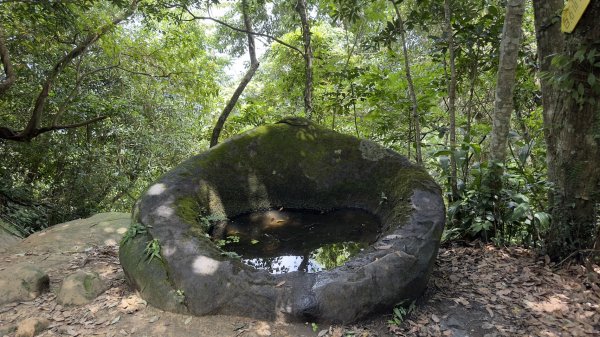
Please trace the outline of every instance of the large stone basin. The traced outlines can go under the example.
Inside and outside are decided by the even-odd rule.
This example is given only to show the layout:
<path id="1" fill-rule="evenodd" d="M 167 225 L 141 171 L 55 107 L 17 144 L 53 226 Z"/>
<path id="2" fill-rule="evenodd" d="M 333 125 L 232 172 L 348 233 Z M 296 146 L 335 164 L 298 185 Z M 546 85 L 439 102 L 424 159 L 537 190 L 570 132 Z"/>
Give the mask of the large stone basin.
<path id="1" fill-rule="evenodd" d="M 435 260 L 444 223 L 444 206 L 439 187 L 423 169 L 410 163 L 406 158 L 373 142 L 335 132 L 299 118 L 288 118 L 278 123 L 259 127 L 237 136 L 184 162 L 167 173 L 148 189 L 135 206 L 132 226 L 121 244 L 120 260 L 128 280 L 151 305 L 165 310 L 196 315 L 226 314 L 246 316 L 267 320 L 333 322 L 348 323 L 382 310 L 387 310 L 403 300 L 415 299 L 424 291 Z M 246 265 L 217 247 L 207 234 L 211 220 L 229 218 L 250 212 L 282 208 L 328 211 L 345 208 L 364 209 L 380 218 L 382 226 L 375 242 L 342 266 L 314 273 L 292 272 L 276 275 Z"/>

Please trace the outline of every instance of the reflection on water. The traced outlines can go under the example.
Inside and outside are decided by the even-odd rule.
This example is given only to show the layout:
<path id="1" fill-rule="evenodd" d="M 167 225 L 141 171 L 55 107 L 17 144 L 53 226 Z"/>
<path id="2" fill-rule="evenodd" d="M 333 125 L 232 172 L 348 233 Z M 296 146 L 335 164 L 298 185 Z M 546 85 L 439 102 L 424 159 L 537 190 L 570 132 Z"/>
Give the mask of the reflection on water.
<path id="1" fill-rule="evenodd" d="M 340 266 L 377 239 L 380 228 L 380 221 L 376 216 L 363 210 L 348 208 L 324 213 L 304 210 L 272 210 L 241 215 L 227 222 L 224 227 L 214 232 L 212 237 L 216 240 L 229 237 L 236 237 L 236 240 L 228 240 L 222 248 L 226 251 L 233 251 L 242 256 L 243 262 L 258 269 L 264 269 L 276 274 L 294 271 L 315 272 Z"/>

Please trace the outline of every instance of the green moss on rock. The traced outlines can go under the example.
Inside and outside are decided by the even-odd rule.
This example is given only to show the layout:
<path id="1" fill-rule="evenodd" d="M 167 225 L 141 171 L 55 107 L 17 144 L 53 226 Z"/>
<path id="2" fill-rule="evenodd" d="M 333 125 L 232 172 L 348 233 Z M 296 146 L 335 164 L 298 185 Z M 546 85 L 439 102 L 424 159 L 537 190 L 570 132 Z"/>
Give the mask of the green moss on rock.
<path id="1" fill-rule="evenodd" d="M 119 259 L 127 279 L 135 288 L 139 290 L 143 298 L 146 298 L 151 305 L 170 311 L 180 313 L 188 313 L 187 309 L 177 294 L 177 289 L 174 288 L 168 274 L 164 261 L 157 259 L 147 260 L 145 251 L 147 243 L 151 241 L 152 237 L 146 232 L 133 238 L 126 243 L 122 244 L 119 251 Z"/>
<path id="2" fill-rule="evenodd" d="M 328 210 L 344 207 L 358 207 L 373 211 L 381 210 L 379 197 L 383 192 L 397 200 L 408 200 L 413 189 L 417 186 L 430 189 L 437 188 L 427 173 L 422 168 L 411 165 L 403 157 L 372 142 L 332 131 L 296 117 L 293 121 L 285 120 L 277 124 L 262 126 L 233 138 L 203 154 L 186 161 L 175 173 L 178 177 L 200 175 L 197 181 L 197 194 L 181 196 L 175 202 L 177 213 L 184 221 L 194 226 L 198 225 L 198 215 L 202 212 L 230 217 L 243 213 L 280 206 L 321 210 Z"/>

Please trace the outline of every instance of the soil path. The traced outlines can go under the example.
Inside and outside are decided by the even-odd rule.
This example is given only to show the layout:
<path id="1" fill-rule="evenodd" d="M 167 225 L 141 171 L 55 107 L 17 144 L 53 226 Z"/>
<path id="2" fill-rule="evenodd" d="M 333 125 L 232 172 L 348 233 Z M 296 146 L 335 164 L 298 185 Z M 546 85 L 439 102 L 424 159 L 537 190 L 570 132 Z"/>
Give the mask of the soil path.
<path id="1" fill-rule="evenodd" d="M 118 261 L 118 243 L 129 224 L 129 213 L 102 213 L 89 218 L 68 222 L 34 234 L 22 241 L 9 247 L 0 247 L 0 271 L 22 263 L 31 263 L 47 272 L 50 278 L 50 291 L 32 301 L 12 303 L 0 307 L 0 336 L 15 336 L 15 329 L 22 320 L 32 317 L 44 317 L 50 320 L 50 327 L 37 336 L 210 336 L 221 337 L 286 336 L 295 337 L 310 336 L 331 337 L 354 336 L 463 336 L 484 337 L 507 336 L 600 336 L 600 290 L 598 282 L 599 267 L 594 265 L 591 271 L 579 266 L 565 267 L 555 270 L 552 265 L 524 249 L 498 249 L 490 246 L 472 247 L 447 247 L 440 250 L 437 264 L 426 294 L 416 305 L 416 309 L 401 318 L 402 322 L 397 325 L 387 323 L 394 318 L 391 314 L 381 314 L 355 325 L 344 326 L 314 325 L 307 323 L 285 324 L 261 321 L 236 316 L 216 316 L 196 317 L 168 313 L 148 306 L 126 283 Z M 110 288 L 90 304 L 76 307 L 64 307 L 56 303 L 56 293 L 64 277 L 78 269 L 94 270 L 109 282 Z"/>

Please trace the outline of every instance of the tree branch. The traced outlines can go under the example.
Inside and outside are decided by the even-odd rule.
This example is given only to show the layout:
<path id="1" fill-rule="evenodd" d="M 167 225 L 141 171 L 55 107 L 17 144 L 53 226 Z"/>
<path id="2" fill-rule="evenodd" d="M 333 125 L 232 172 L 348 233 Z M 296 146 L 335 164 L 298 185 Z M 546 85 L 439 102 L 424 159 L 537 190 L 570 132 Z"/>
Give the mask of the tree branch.
<path id="1" fill-rule="evenodd" d="M 134 75 L 139 75 L 154 78 L 169 78 L 175 73 L 169 73 L 160 75 L 136 71 L 127 69 L 120 66 L 116 66 L 115 68 L 120 70 Z"/>
<path id="2" fill-rule="evenodd" d="M 248 12 L 248 6 L 246 0 L 242 0 L 244 24 L 247 32 L 248 46 L 248 50 L 250 58 L 250 67 L 241 81 L 223 110 L 214 128 L 211 136 L 210 147 L 213 147 L 218 144 L 219 137 L 227 118 L 235 106 L 239 98 L 259 67 L 259 63 L 256 57 L 255 43 L 252 31 L 252 22 Z"/>
<path id="3" fill-rule="evenodd" d="M 76 127 L 86 125 L 107 117 L 98 117 L 89 121 L 65 126 L 60 126 L 40 127 L 48 96 L 56 79 L 62 72 L 72 61 L 86 52 L 88 48 L 96 42 L 116 25 L 130 17 L 136 11 L 138 0 L 132 0 L 129 8 L 120 15 L 116 17 L 109 23 L 99 28 L 96 32 L 89 35 L 78 45 L 60 59 L 54 66 L 47 76 L 35 102 L 29 121 L 25 128 L 19 132 L 13 130 L 5 127 L 0 127 L 0 139 L 5 139 L 17 141 L 29 141 L 40 134 L 46 132 L 56 130 Z"/>
<path id="4" fill-rule="evenodd" d="M 84 77 L 84 75 L 81 75 L 81 66 L 83 59 L 79 58 L 75 68 L 76 68 L 76 78 L 75 85 L 69 93 L 64 101 L 60 105 L 57 112 L 52 120 L 52 125 L 56 125 L 58 121 L 62 116 L 76 96 L 79 92 L 80 87 Z"/>
<path id="5" fill-rule="evenodd" d="M 191 12 L 189 8 L 183 7 L 184 10 L 195 20 L 209 20 L 219 24 L 236 31 L 248 34 L 265 37 L 291 49 L 299 53 L 304 57 L 304 52 L 298 48 L 291 45 L 273 36 L 263 33 L 258 32 L 250 31 L 246 29 L 239 28 L 232 25 L 221 20 L 208 16 L 198 16 Z M 192 21 L 183 19 L 185 20 L 182 21 Z"/>
<path id="6" fill-rule="evenodd" d="M 105 119 L 109 117 L 107 116 L 100 116 L 81 122 L 72 124 L 62 125 L 55 125 L 48 127 L 43 127 L 38 130 L 38 135 L 46 132 L 58 130 L 62 130 L 76 128 L 94 123 Z"/>
<path id="7" fill-rule="evenodd" d="M 81 122 L 73 124 L 63 125 L 57 125 L 35 129 L 30 133 L 27 134 L 23 133 L 18 133 L 10 129 L 4 127 L 0 127 L 0 139 L 3 139 L 20 142 L 27 142 L 43 133 L 59 130 L 64 130 L 69 129 L 76 128 L 87 125 L 106 119 L 109 116 L 99 116 L 86 121 Z"/>
<path id="8" fill-rule="evenodd" d="M 112 28 L 132 15 L 137 6 L 137 0 L 133 0 L 129 9 L 120 16 L 113 19 L 110 23 L 103 26 L 97 32 L 87 36 L 82 43 L 81 43 L 58 61 L 46 79 L 41 91 L 36 100 L 29 123 L 23 131 L 23 133 L 29 133 L 41 126 L 41 117 L 46 104 L 47 98 L 56 78 L 72 60 L 86 52 L 88 48 L 96 42 Z"/>

